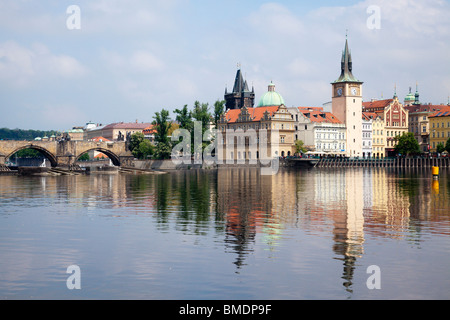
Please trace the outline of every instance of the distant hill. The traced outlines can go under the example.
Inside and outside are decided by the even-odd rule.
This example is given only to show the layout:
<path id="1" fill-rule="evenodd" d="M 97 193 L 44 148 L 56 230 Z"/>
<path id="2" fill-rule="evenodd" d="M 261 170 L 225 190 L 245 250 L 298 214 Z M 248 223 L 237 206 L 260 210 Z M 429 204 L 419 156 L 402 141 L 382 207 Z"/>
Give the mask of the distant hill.
<path id="1" fill-rule="evenodd" d="M 38 137 L 42 137 L 46 136 L 49 137 L 53 135 L 57 136 L 59 132 L 54 130 L 47 131 L 35 130 L 12 129 L 4 128 L 0 128 L 0 140 L 33 140 Z"/>

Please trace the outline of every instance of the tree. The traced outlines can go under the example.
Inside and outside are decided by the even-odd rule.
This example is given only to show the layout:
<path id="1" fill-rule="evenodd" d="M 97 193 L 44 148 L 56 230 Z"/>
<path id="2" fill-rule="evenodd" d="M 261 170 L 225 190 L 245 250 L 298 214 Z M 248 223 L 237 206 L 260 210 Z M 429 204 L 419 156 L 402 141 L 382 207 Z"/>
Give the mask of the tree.
<path id="1" fill-rule="evenodd" d="M 137 132 L 133 134 L 132 134 L 130 138 L 129 149 L 132 152 L 137 149 L 142 141 L 144 141 L 144 134 L 141 132 Z"/>
<path id="2" fill-rule="evenodd" d="M 301 140 L 295 140 L 294 145 L 295 143 L 296 153 L 306 153 L 307 151 L 307 150 L 304 146 L 304 142 Z"/>
<path id="3" fill-rule="evenodd" d="M 436 149 L 437 153 L 441 153 L 445 151 L 446 150 L 444 144 L 440 142 L 440 143 L 437 144 Z"/>
<path id="4" fill-rule="evenodd" d="M 178 121 L 180 128 L 185 129 L 189 131 L 193 128 L 192 116 L 192 112 L 188 110 L 188 108 L 186 104 L 182 109 L 175 109 L 173 113 L 177 114 L 175 120 Z"/>
<path id="5" fill-rule="evenodd" d="M 395 147 L 395 151 L 399 154 L 408 156 L 408 155 L 416 153 L 420 153 L 420 148 L 419 144 L 415 138 L 413 133 L 409 132 L 405 133 L 404 133 L 400 136 L 396 136 L 395 139 L 397 141 L 397 145 Z"/>
<path id="6" fill-rule="evenodd" d="M 156 148 L 155 149 L 155 157 L 159 159 L 166 159 L 170 158 L 171 152 L 171 143 L 168 137 L 169 133 L 169 128 L 170 130 L 172 124 L 169 118 L 169 111 L 162 109 L 161 112 L 156 112 L 154 118 L 155 120 L 152 122 L 155 127 L 156 132 L 155 135 Z"/>
<path id="7" fill-rule="evenodd" d="M 216 128 L 217 126 L 217 124 L 220 119 L 220 118 L 224 111 L 225 100 L 217 100 L 214 104 L 214 124 Z"/>
<path id="8" fill-rule="evenodd" d="M 450 153 L 450 138 L 448 138 L 445 145 L 445 150 Z"/>
<path id="9" fill-rule="evenodd" d="M 155 148 L 151 142 L 149 140 L 145 139 L 144 140 L 140 142 L 139 146 L 132 151 L 134 152 L 132 152 L 135 157 L 139 159 L 147 159 L 154 154 L 154 150 Z"/>
<path id="10" fill-rule="evenodd" d="M 202 134 L 207 130 L 211 122 L 211 115 L 209 112 L 209 107 L 208 103 L 200 103 L 199 101 L 195 101 L 194 106 L 192 113 L 192 116 L 196 121 L 200 121 L 202 125 Z"/>

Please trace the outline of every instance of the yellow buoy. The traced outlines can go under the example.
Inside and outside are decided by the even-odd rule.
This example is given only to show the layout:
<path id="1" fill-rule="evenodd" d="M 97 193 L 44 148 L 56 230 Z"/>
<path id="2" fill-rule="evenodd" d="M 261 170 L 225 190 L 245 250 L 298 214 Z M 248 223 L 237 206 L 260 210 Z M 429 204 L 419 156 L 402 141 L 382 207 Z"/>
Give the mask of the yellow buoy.
<path id="1" fill-rule="evenodd" d="M 439 167 L 435 166 L 433 166 L 432 169 L 432 174 L 435 178 L 436 177 L 439 175 Z"/>

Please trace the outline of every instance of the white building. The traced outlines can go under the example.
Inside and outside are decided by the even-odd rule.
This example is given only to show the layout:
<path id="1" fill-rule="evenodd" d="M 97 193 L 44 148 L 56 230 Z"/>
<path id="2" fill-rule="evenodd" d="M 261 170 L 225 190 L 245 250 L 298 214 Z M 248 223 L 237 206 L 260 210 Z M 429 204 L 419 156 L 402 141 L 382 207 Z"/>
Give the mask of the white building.
<path id="1" fill-rule="evenodd" d="M 362 117 L 362 157 L 365 158 L 371 158 L 373 153 L 372 146 L 373 126 L 372 124 L 373 120 L 371 116 L 363 112 Z"/>

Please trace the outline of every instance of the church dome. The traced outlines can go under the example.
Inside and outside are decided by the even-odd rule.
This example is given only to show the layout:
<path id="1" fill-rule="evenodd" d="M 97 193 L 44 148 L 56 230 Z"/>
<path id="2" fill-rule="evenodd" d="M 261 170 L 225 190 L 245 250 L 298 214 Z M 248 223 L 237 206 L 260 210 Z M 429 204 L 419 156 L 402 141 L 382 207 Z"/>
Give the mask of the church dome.
<path id="1" fill-rule="evenodd" d="M 284 100 L 282 96 L 278 93 L 275 90 L 275 85 L 271 82 L 268 87 L 268 92 L 265 93 L 261 98 L 259 102 L 258 107 L 269 106 L 278 106 L 283 104 L 284 106 Z"/>
<path id="2" fill-rule="evenodd" d="M 411 91 L 411 86 L 409 89 L 409 94 L 407 94 L 404 100 L 406 102 L 414 102 L 415 100 L 415 93 L 414 95 Z"/>

